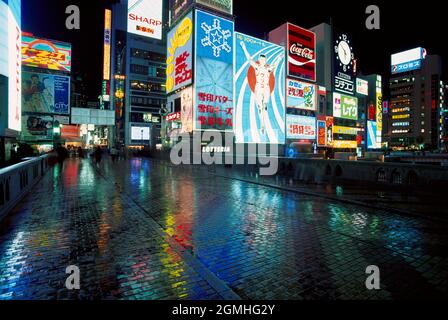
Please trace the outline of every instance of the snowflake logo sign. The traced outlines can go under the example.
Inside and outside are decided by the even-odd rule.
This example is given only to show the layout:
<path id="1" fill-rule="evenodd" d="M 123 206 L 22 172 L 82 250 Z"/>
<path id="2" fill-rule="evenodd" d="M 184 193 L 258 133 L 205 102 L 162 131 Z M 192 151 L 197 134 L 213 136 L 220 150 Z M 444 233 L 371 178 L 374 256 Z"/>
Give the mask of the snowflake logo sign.
<path id="1" fill-rule="evenodd" d="M 229 53 L 231 52 L 231 47 L 227 41 L 231 36 L 231 30 L 224 30 L 221 28 L 221 24 L 218 19 L 214 19 L 213 25 L 211 26 L 204 22 L 201 24 L 201 28 L 205 31 L 205 38 L 201 39 L 201 43 L 203 47 L 211 47 L 213 50 L 213 55 L 217 58 L 219 58 L 221 54 L 221 49 Z"/>

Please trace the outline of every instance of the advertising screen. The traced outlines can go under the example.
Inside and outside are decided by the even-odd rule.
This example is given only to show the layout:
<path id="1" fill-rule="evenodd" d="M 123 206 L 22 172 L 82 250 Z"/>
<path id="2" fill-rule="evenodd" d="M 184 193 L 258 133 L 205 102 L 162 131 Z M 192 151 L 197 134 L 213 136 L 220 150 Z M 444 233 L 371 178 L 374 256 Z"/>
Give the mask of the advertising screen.
<path id="1" fill-rule="evenodd" d="M 326 122 L 321 120 L 318 120 L 317 123 L 317 145 L 320 146 L 326 146 L 327 135 L 326 132 Z"/>
<path id="2" fill-rule="evenodd" d="M 180 96 L 181 94 L 181 119 L 182 125 L 181 132 L 184 133 L 191 133 L 193 130 L 193 93 L 192 86 L 181 91 Z"/>
<path id="3" fill-rule="evenodd" d="M 128 27 L 127 29 L 129 33 L 135 34 L 140 36 L 152 38 L 160 40 L 162 39 L 163 20 L 163 0 L 128 0 Z"/>
<path id="4" fill-rule="evenodd" d="M 333 132 L 334 118 L 332 117 L 327 116 L 319 115 L 317 119 L 317 142 L 318 146 L 326 146 L 331 147 L 333 144 Z"/>
<path id="5" fill-rule="evenodd" d="M 291 24 L 288 24 L 288 75 L 313 82 L 316 81 L 316 38 L 315 33 Z"/>
<path id="6" fill-rule="evenodd" d="M 45 113 L 70 114 L 70 78 L 65 76 L 59 76 L 48 74 L 24 72 L 22 79 L 22 100 L 23 112 Z"/>
<path id="7" fill-rule="evenodd" d="M 104 33 L 103 56 L 103 80 L 110 80 L 110 74 L 111 54 L 111 32 L 112 24 L 111 26 L 112 16 L 112 12 L 110 9 L 106 9 L 105 12 L 105 20 Z"/>
<path id="8" fill-rule="evenodd" d="M 150 138 L 150 128 L 148 127 L 138 127 L 132 126 L 131 129 L 131 140 L 137 141 L 138 140 L 139 140 L 144 141 L 142 140 L 148 141 Z"/>
<path id="9" fill-rule="evenodd" d="M 229 14 L 233 14 L 233 0 L 196 0 L 196 3 L 206 6 L 212 9 L 216 10 Z"/>
<path id="10" fill-rule="evenodd" d="M 426 59 L 427 53 L 424 48 L 419 47 L 413 49 L 398 53 L 391 56 L 391 70 L 393 74 L 411 71 L 420 69 L 422 65 L 422 60 Z"/>
<path id="11" fill-rule="evenodd" d="M 194 130 L 218 130 L 233 131 L 233 50 L 234 22 L 197 10 L 196 13 L 196 38 L 195 75 L 194 104 Z"/>
<path id="12" fill-rule="evenodd" d="M 22 64 L 26 66 L 67 72 L 71 72 L 71 45 L 67 43 L 64 43 L 51 40 L 40 39 L 28 36 L 22 36 Z"/>
<path id="13" fill-rule="evenodd" d="M 287 108 L 294 108 L 315 111 L 317 108 L 317 104 L 316 85 L 303 82 L 291 79 L 287 79 Z"/>
<path id="14" fill-rule="evenodd" d="M 382 138 L 383 120 L 383 100 L 382 96 L 381 89 L 377 88 L 376 101 L 376 115 L 377 135 L 376 133 L 377 138 L 376 140 L 377 144 L 381 146 L 382 142 Z"/>
<path id="15" fill-rule="evenodd" d="M 8 77 L 9 73 L 8 66 L 8 5 L 4 1 L 0 0 L 0 75 Z"/>
<path id="16" fill-rule="evenodd" d="M 351 40 L 347 34 L 343 33 L 335 32 L 334 35 L 334 46 L 333 57 L 334 55 L 333 64 L 334 68 L 333 72 L 334 80 L 334 91 L 336 91 L 348 94 L 353 95 L 355 91 L 355 70 L 356 64 Z"/>
<path id="17" fill-rule="evenodd" d="M 166 89 L 168 94 L 192 83 L 193 73 L 193 61 L 192 57 L 193 53 L 192 51 L 193 41 L 193 15 L 191 11 L 187 16 L 182 19 L 168 34 L 167 59 L 167 76 Z"/>
<path id="18" fill-rule="evenodd" d="M 53 140 L 53 116 L 34 116 L 24 115 L 22 118 L 22 135 L 24 139 L 28 141 L 47 140 Z"/>
<path id="19" fill-rule="evenodd" d="M 312 140 L 316 139 L 316 117 L 309 117 L 297 115 L 290 115 L 288 114 L 286 118 L 287 136 L 288 139 L 303 139 Z"/>
<path id="20" fill-rule="evenodd" d="M 368 81 L 358 78 L 356 80 L 356 92 L 359 94 L 363 95 L 368 96 Z"/>
<path id="21" fill-rule="evenodd" d="M 367 148 L 370 149 L 376 149 L 377 147 L 377 126 L 376 122 L 372 121 L 367 121 Z"/>
<path id="22" fill-rule="evenodd" d="M 336 93 L 333 93 L 333 116 L 339 118 L 354 120 L 358 120 L 358 98 L 349 96 Z"/>
<path id="23" fill-rule="evenodd" d="M 8 12 L 8 71 L 9 75 L 8 82 L 8 128 L 12 130 L 21 131 L 21 115 L 22 111 L 21 100 L 21 81 L 22 74 L 21 51 L 21 29 L 20 25 L 21 21 L 21 0 L 8 0 L 9 7 Z"/>
<path id="24" fill-rule="evenodd" d="M 193 0 L 169 0 L 170 10 L 170 26 L 171 26 L 176 23 L 178 18 L 179 18 L 189 9 L 193 2 Z"/>
<path id="25" fill-rule="evenodd" d="M 234 114 L 236 143 L 262 143 L 283 144 L 285 140 L 285 115 L 286 111 L 284 98 L 285 86 L 285 52 L 284 48 L 266 41 L 251 37 L 240 33 L 235 33 L 235 50 L 236 54 L 235 67 L 235 93 L 236 109 Z"/>

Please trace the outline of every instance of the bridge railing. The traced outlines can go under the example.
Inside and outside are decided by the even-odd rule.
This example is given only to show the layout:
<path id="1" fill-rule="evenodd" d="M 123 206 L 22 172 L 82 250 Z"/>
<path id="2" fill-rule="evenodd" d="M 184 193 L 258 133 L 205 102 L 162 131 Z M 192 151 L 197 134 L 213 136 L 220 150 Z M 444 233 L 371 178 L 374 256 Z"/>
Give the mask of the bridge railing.
<path id="1" fill-rule="evenodd" d="M 23 162 L 1 169 L 0 170 L 0 221 L 22 200 L 24 196 L 30 192 L 32 188 L 42 177 L 49 170 L 48 155 L 44 155 L 36 158 L 26 158 Z"/>

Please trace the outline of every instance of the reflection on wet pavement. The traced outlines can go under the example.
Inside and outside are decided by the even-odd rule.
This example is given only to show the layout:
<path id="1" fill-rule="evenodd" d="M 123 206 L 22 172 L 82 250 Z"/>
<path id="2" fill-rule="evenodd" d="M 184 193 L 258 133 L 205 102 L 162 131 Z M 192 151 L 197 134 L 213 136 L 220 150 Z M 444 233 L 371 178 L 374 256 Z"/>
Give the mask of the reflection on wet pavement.
<path id="1" fill-rule="evenodd" d="M 70 160 L 62 172 L 57 168 L 47 175 L 20 207 L 3 222 L 0 232 L 0 299 L 220 299 L 240 297 L 244 299 L 372 299 L 447 298 L 447 290 L 447 224 L 393 213 L 272 188 L 210 173 L 206 167 L 175 167 L 165 163 L 143 159 L 132 159 L 114 164 L 106 161 L 98 171 L 87 161 Z M 76 264 L 81 269 L 81 291 L 68 291 L 65 287 L 65 267 Z M 381 271 L 381 290 L 368 291 L 365 286 L 366 268 L 370 265 L 378 265 Z"/>

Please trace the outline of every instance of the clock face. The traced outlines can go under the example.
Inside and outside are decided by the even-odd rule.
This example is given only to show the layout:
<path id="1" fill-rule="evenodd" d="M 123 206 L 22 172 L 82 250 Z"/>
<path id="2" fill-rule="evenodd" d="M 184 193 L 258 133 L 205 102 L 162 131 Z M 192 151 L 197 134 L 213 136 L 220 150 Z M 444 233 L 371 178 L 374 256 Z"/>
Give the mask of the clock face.
<path id="1" fill-rule="evenodd" d="M 346 72 L 352 68 L 350 67 L 354 64 L 353 63 L 354 58 L 353 49 L 350 44 L 350 41 L 346 35 L 341 35 L 336 41 L 335 51 L 337 54 L 336 58 L 338 59 L 340 67 L 342 67 L 343 71 Z"/>
<path id="2" fill-rule="evenodd" d="M 340 61 L 345 65 L 349 65 L 351 61 L 351 49 L 347 42 L 343 41 L 341 41 L 338 46 L 338 53 Z"/>

